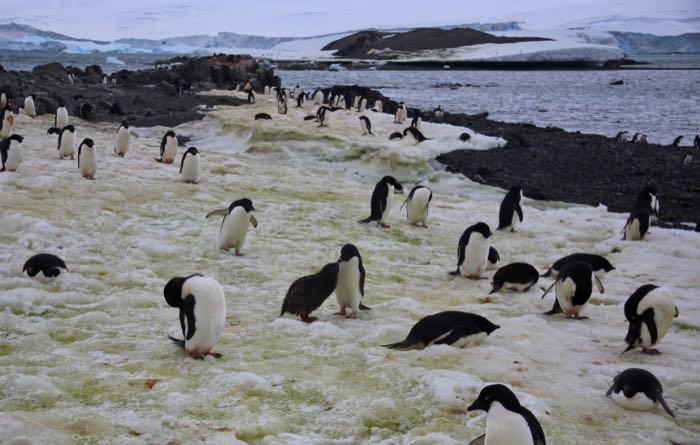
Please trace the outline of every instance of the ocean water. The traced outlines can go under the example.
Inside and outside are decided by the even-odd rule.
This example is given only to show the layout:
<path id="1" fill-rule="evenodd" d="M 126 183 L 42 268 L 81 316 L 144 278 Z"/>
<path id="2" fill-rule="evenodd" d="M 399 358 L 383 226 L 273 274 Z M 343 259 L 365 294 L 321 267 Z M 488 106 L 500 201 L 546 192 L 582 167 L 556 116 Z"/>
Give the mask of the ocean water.
<path id="1" fill-rule="evenodd" d="M 53 118 L 19 116 L 16 132 L 25 136 L 20 172 L 0 174 L 0 340 L 0 443 L 212 444 L 463 444 L 485 432 L 486 415 L 465 411 L 485 384 L 507 383 L 540 421 L 551 444 L 696 443 L 700 435 L 700 378 L 697 367 L 700 308 L 700 238 L 693 232 L 653 228 L 645 242 L 619 241 L 625 215 L 608 213 L 605 208 L 524 200 L 525 222 L 517 233 L 496 232 L 492 240 L 504 263 L 526 261 L 543 271 L 558 258 L 579 250 L 606 255 L 617 268 L 604 279 L 605 294 L 594 293 L 581 322 L 540 315 L 553 305 L 552 295 L 541 301 L 545 278 L 530 292 L 489 294 L 489 280 L 474 281 L 447 275 L 456 265 L 456 244 L 465 227 L 481 220 L 495 228 L 503 191 L 431 168 L 429 161 L 438 153 L 456 148 L 487 149 L 503 141 L 477 134 L 466 146 L 456 139 L 462 128 L 423 123 L 422 131 L 433 139 L 416 146 L 407 141 L 388 141 L 386 135 L 399 128 L 389 115 L 369 114 L 376 136 L 361 136 L 357 112 L 333 112 L 328 129 L 301 119 L 314 110 L 290 108 L 288 116 L 277 115 L 273 98 L 261 96 L 255 105 L 214 110 L 206 119 L 175 128 L 202 151 L 201 182 L 196 186 L 178 181 L 178 166 L 154 163 L 165 128 L 134 128 L 131 148 L 124 159 L 112 155 L 115 126 L 74 120 L 80 138 L 93 137 L 100 153 L 96 181 L 82 179 L 74 161 L 56 159 L 55 139 L 45 134 Z M 169 278 L 198 272 L 216 278 L 225 289 L 227 309 L 226 329 L 215 350 L 223 354 L 221 359 L 192 360 L 167 340 L 167 335 L 180 336 L 177 311 L 166 304 L 161 291 Z M 278 317 L 283 298 L 291 282 L 337 259 L 343 243 L 357 244 L 367 271 L 365 310 L 356 321 L 338 317 L 333 295 L 315 314 L 320 320 L 308 326 L 292 316 Z M 634 352 L 620 356 L 627 327 L 623 313 L 624 300 L 641 284 L 663 284 L 672 291 L 681 315 L 659 346 L 664 356 L 653 357 Z M 379 345 L 401 340 L 419 318 L 442 310 L 461 310 L 481 314 L 502 327 L 479 345 L 464 350 L 442 345 L 419 351 L 394 352 Z M 356 223 L 369 214 L 369 198 L 377 179 L 392 173 L 409 189 L 420 182 L 434 191 L 427 229 L 409 226 L 396 198 L 388 229 Z M 623 410 L 604 396 L 616 373 L 633 366 L 649 369 L 659 377 L 676 419 L 658 409 L 642 413 Z M 204 220 L 205 214 L 243 196 L 254 200 L 259 227 L 250 231 L 242 259 L 216 249 L 220 221 Z M 22 275 L 21 266 L 31 254 L 47 251 L 66 259 L 70 272 L 52 284 L 41 284 Z M 271 113 L 273 121 L 253 121 L 257 112 Z"/>

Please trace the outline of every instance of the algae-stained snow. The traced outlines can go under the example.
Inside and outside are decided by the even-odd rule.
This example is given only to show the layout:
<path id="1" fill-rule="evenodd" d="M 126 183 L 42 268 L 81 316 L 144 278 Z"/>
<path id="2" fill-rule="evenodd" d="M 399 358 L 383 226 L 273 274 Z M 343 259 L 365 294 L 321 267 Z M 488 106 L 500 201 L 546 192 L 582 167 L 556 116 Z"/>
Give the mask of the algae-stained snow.
<path id="1" fill-rule="evenodd" d="M 465 227 L 483 219 L 495 229 L 502 190 L 476 184 L 458 176 L 432 170 L 428 161 L 441 152 L 464 146 L 456 137 L 465 129 L 426 123 L 421 129 L 431 140 L 414 147 L 406 141 L 388 141 L 388 133 L 404 128 L 392 123 L 392 116 L 368 112 L 376 136 L 361 136 L 358 112 L 333 112 L 329 129 L 301 119 L 316 110 L 291 108 L 286 116 L 277 115 L 273 99 L 258 95 L 258 104 L 214 111 L 204 120 L 176 128 L 203 153 L 200 185 L 178 183 L 177 166 L 154 163 L 164 128 L 134 129 L 131 149 L 123 160 L 112 155 L 115 125 L 76 122 L 79 139 L 93 137 L 100 153 L 96 181 L 81 179 L 76 162 L 57 160 L 54 138 L 44 134 L 53 117 L 19 118 L 16 132 L 25 136 L 23 163 L 18 173 L 0 173 L 0 435 L 3 443 L 246 443 L 281 444 L 320 443 L 461 444 L 485 432 L 485 415 L 465 412 L 485 383 L 506 382 L 538 417 L 551 444 L 695 443 L 700 435 L 700 377 L 697 372 L 700 319 L 699 234 L 653 227 L 645 242 L 619 241 L 625 215 L 607 213 L 605 209 L 551 202 L 524 201 L 525 221 L 519 233 L 496 233 L 492 239 L 504 262 L 527 261 L 543 271 L 557 258 L 579 250 L 606 255 L 618 269 L 605 278 L 606 294 L 595 293 L 582 322 L 539 315 L 552 306 L 552 296 L 540 301 L 545 278 L 530 293 L 488 295 L 490 283 L 447 276 L 456 264 L 456 243 Z M 292 317 L 276 318 L 290 282 L 335 260 L 346 242 L 358 245 L 367 268 L 366 303 L 373 308 L 351 321 L 336 316 L 333 296 L 317 311 L 320 321 L 307 325 Z M 170 277 L 198 272 L 217 278 L 225 289 L 228 312 L 227 325 L 218 349 L 223 359 L 191 360 L 166 339 L 179 334 L 178 313 L 163 300 L 162 288 Z M 658 347 L 665 355 L 650 358 L 637 352 L 620 356 L 627 327 L 622 307 L 628 295 L 644 283 L 664 284 L 674 290 L 680 317 Z M 480 345 L 464 351 L 441 345 L 421 351 L 396 352 L 378 346 L 402 339 L 417 319 L 445 309 L 475 312 L 502 326 Z M 409 187 L 419 182 L 434 189 L 428 229 L 408 226 L 396 202 L 390 230 L 356 223 L 369 213 L 369 198 L 377 179 L 390 173 Z M 641 413 L 625 411 L 603 396 L 616 373 L 631 366 L 647 368 L 659 377 L 676 418 L 672 419 L 659 410 Z M 215 250 L 220 222 L 203 219 L 206 213 L 245 196 L 254 201 L 259 228 L 250 231 L 243 259 Z M 20 267 L 30 255 L 44 250 L 64 257 L 71 273 L 46 286 L 23 276 Z M 487 149 L 504 141 L 476 135 L 470 148 Z M 273 121 L 253 121 L 256 112 L 270 112 Z"/>

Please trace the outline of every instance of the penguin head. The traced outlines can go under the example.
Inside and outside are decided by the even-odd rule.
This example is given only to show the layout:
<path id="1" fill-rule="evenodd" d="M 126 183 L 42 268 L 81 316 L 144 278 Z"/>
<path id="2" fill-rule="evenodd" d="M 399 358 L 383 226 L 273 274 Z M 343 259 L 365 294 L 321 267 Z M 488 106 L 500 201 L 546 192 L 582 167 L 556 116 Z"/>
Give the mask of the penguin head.
<path id="1" fill-rule="evenodd" d="M 482 222 L 478 222 L 472 226 L 473 228 L 473 232 L 476 232 L 481 234 L 484 238 L 488 239 L 492 234 L 490 227 L 486 223 Z"/>
<path id="2" fill-rule="evenodd" d="M 488 412 L 493 402 L 498 402 L 505 408 L 511 411 L 517 411 L 520 406 L 518 399 L 512 391 L 504 385 L 500 384 L 495 384 L 484 387 L 481 391 L 478 397 L 467 409 L 469 411 L 482 410 Z"/>
<path id="3" fill-rule="evenodd" d="M 94 147 L 94 142 L 93 140 L 89 138 L 86 138 L 81 142 L 80 147 L 81 147 L 84 145 L 91 148 Z"/>
<path id="4" fill-rule="evenodd" d="M 522 198 L 522 187 L 519 185 L 515 185 L 517 186 L 512 186 L 510 189 L 510 193 L 515 196 L 520 196 L 518 197 Z"/>
<path id="5" fill-rule="evenodd" d="M 189 147 L 186 152 L 186 154 L 195 155 L 199 155 L 199 152 L 197 148 L 195 147 Z"/>
<path id="6" fill-rule="evenodd" d="M 601 265 L 604 271 L 607 273 L 613 270 L 615 270 L 615 268 L 606 258 L 602 257 L 601 258 Z"/>
<path id="7" fill-rule="evenodd" d="M 30 262 L 25 263 L 25 264 L 23 268 L 23 272 L 26 272 L 29 277 L 33 277 L 38 273 L 40 269 L 37 265 L 31 264 L 28 263 Z"/>
<path id="8" fill-rule="evenodd" d="M 340 256 L 337 262 L 344 262 L 349 260 L 355 257 L 361 258 L 359 251 L 355 245 L 351 244 L 347 244 L 342 247 Z"/>
<path id="9" fill-rule="evenodd" d="M 128 121 L 125 120 L 121 122 L 121 126 L 127 129 L 129 129 L 129 125 Z"/>
<path id="10" fill-rule="evenodd" d="M 180 307 L 182 304 L 182 288 L 185 282 L 188 277 L 177 277 L 170 279 L 164 288 L 164 296 L 166 301 L 170 306 L 175 307 Z"/>
<path id="11" fill-rule="evenodd" d="M 246 212 L 250 213 L 251 211 L 255 211 L 255 209 L 251 200 L 247 198 L 242 198 L 244 199 L 237 200 L 233 202 L 232 203 L 229 208 L 229 214 L 235 207 L 239 206 L 243 208 Z"/>
<path id="12" fill-rule="evenodd" d="M 164 137 L 176 137 L 176 135 L 174 131 L 172 130 L 170 130 L 165 133 Z"/>

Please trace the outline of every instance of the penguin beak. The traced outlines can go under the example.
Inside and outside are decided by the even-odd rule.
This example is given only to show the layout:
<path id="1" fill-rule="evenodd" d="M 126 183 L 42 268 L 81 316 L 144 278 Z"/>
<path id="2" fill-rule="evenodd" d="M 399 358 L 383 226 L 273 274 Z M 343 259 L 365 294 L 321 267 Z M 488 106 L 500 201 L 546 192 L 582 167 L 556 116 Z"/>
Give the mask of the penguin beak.
<path id="1" fill-rule="evenodd" d="M 480 400 L 478 399 L 477 398 L 467 409 L 467 411 L 470 411 L 483 410 L 483 407 Z"/>

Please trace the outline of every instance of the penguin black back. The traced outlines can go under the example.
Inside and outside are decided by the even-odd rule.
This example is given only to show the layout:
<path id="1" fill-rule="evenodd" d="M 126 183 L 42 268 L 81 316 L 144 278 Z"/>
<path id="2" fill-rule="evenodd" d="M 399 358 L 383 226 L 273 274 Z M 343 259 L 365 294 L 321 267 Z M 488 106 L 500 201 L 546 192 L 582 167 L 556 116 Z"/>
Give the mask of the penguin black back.
<path id="1" fill-rule="evenodd" d="M 403 137 L 402 133 L 398 132 L 394 132 L 389 136 L 389 140 L 399 139 L 399 140 L 403 138 Z"/>
<path id="2" fill-rule="evenodd" d="M 23 136 L 16 134 L 14 134 L 0 141 L 0 158 L 2 167 L 0 171 L 5 171 L 5 165 L 7 161 L 8 157 L 9 148 L 12 141 L 16 141 L 21 144 L 23 141 Z"/>
<path id="3" fill-rule="evenodd" d="M 23 267 L 23 272 L 26 272 L 28 276 L 32 277 L 36 276 L 38 272 L 42 272 L 47 277 L 53 277 L 57 276 L 61 273 L 60 269 L 67 270 L 67 266 L 63 259 L 55 255 L 47 253 L 40 253 L 29 258 L 25 263 Z"/>
<path id="4" fill-rule="evenodd" d="M 672 146 L 677 147 L 679 146 L 681 141 L 683 138 L 683 136 L 681 135 L 677 137 L 673 140 Z"/>
<path id="5" fill-rule="evenodd" d="M 523 288 L 518 290 L 526 291 L 533 287 L 537 282 L 539 278 L 539 273 L 535 267 L 529 264 L 516 262 L 508 264 L 498 269 L 493 277 L 492 284 L 492 289 L 490 293 L 494 293 L 500 290 L 503 286 L 507 284 L 521 288 Z"/>
<path id="6" fill-rule="evenodd" d="M 364 116 L 360 116 L 359 119 L 360 120 L 363 122 L 365 127 L 368 134 L 373 135 L 372 131 L 371 130 L 371 123 L 368 117 Z"/>
<path id="7" fill-rule="evenodd" d="M 417 142 L 418 143 L 420 143 L 426 140 L 430 140 L 427 138 L 416 128 L 412 127 L 407 127 L 407 128 L 403 130 L 403 134 L 404 138 L 409 132 Z"/>
<path id="8" fill-rule="evenodd" d="M 628 368 L 614 377 L 613 383 L 605 395 L 609 397 L 614 393 L 618 393 L 622 392 L 626 398 L 630 399 L 639 393 L 643 393 L 650 400 L 655 403 L 660 403 L 668 414 L 675 418 L 675 415 L 668 405 L 663 397 L 663 389 L 661 383 L 655 375 L 645 369 L 637 368 Z"/>
<path id="9" fill-rule="evenodd" d="M 523 212 L 520 204 L 522 193 L 522 189 L 518 186 L 513 186 L 507 193 L 501 203 L 499 211 L 499 224 L 497 230 L 502 230 L 510 227 L 513 229 L 512 225 L 514 218 L 514 213 L 517 213 L 517 217 L 521 223 L 523 220 Z"/>
<path id="10" fill-rule="evenodd" d="M 256 120 L 271 120 L 272 118 L 269 114 L 265 113 L 259 113 L 254 116 L 255 121 Z"/>
<path id="11" fill-rule="evenodd" d="M 559 259 L 550 267 L 546 273 L 541 276 L 548 277 L 554 273 L 558 276 L 559 271 L 567 264 L 576 261 L 581 261 L 589 263 L 593 271 L 603 270 L 607 273 L 616 268 L 604 257 L 599 255 L 584 253 L 575 253 Z"/>

